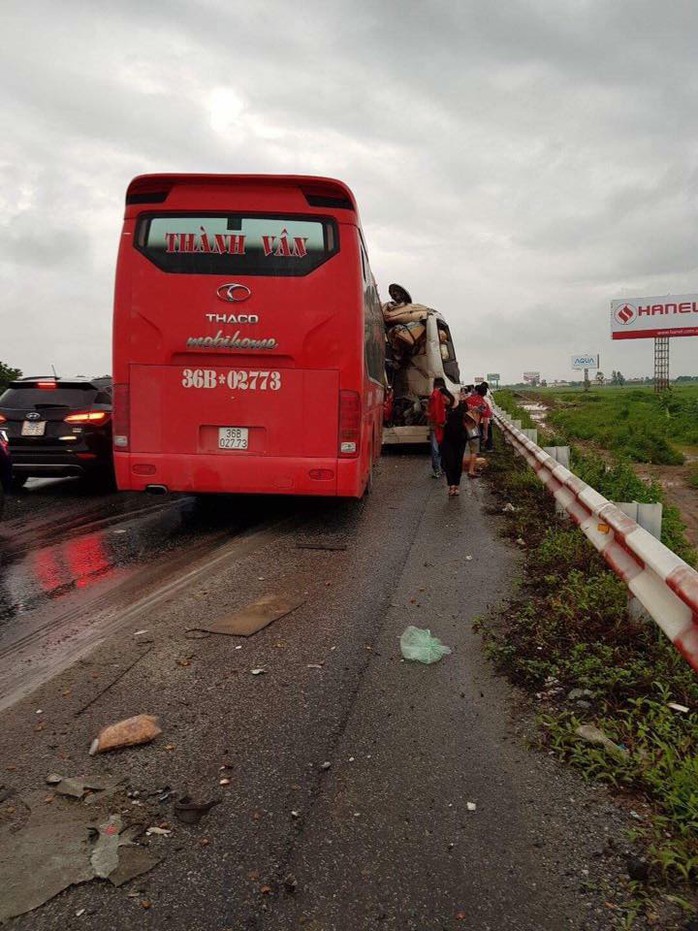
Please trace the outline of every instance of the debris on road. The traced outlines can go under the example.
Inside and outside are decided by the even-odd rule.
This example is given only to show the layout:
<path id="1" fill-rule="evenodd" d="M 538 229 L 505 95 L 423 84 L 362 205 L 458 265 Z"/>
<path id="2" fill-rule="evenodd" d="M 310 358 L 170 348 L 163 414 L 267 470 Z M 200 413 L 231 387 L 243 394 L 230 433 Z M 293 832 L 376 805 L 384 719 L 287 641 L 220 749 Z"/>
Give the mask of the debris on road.
<path id="1" fill-rule="evenodd" d="M 502 510 L 504 513 L 508 513 L 515 512 L 516 508 L 511 502 L 507 502 L 503 507 Z"/>
<path id="2" fill-rule="evenodd" d="M 432 636 L 429 629 L 423 630 L 410 625 L 405 630 L 400 638 L 400 645 L 402 654 L 405 659 L 428 664 L 437 662 L 444 656 L 452 653 L 451 648 L 443 645 L 439 639 Z"/>
<path id="3" fill-rule="evenodd" d="M 89 752 L 91 756 L 96 754 L 123 747 L 145 744 L 150 742 L 163 732 L 159 726 L 159 719 L 155 716 L 147 714 L 142 714 L 106 727 L 102 729 L 93 741 Z"/>
<path id="4" fill-rule="evenodd" d="M 685 714 L 690 712 L 689 707 L 680 704 L 675 702 L 668 702 L 667 706 L 673 710 L 678 711 Z"/>
<path id="5" fill-rule="evenodd" d="M 623 755 L 627 755 L 627 750 L 615 743 L 598 728 L 593 725 L 580 725 L 575 730 L 575 734 L 590 743 L 597 745 L 602 746 L 612 752 Z"/>
<path id="6" fill-rule="evenodd" d="M 298 885 L 298 882 L 296 878 L 293 874 L 289 874 L 284 878 L 283 883 L 284 890 L 288 895 L 295 893 Z"/>
<path id="7" fill-rule="evenodd" d="M 74 798 L 81 799 L 90 791 L 101 792 L 108 787 L 103 783 L 89 780 L 67 777 L 55 773 L 49 775 L 46 779 L 46 783 L 52 786 L 55 792 L 61 795 L 69 796 Z"/>
<path id="8" fill-rule="evenodd" d="M 477 807 L 476 803 L 468 801 L 467 803 L 466 801 L 466 807 L 468 811 L 476 811 Z"/>
<path id="9" fill-rule="evenodd" d="M 304 600 L 294 599 L 276 595 L 265 595 L 242 610 L 226 617 L 190 630 L 198 630 L 230 636 L 240 636 L 249 637 L 273 622 L 291 613 L 304 604 Z"/>
<path id="10" fill-rule="evenodd" d="M 21 825 L 12 825 L 0 834 L 0 874 L 3 878 L 3 893 L 0 899 L 0 923 L 36 909 L 69 887 L 98 878 L 107 878 L 115 885 L 120 885 L 157 865 L 161 861 L 133 842 L 143 833 L 143 825 L 132 824 L 124 829 L 121 815 L 110 813 L 108 808 L 88 807 L 88 802 L 103 798 L 106 793 L 89 794 L 85 800 L 76 795 L 56 796 L 53 804 L 47 808 L 42 790 L 22 800 L 23 808 L 29 811 L 28 820 Z M 72 781 L 54 773 L 47 781 L 55 786 Z M 87 790 L 96 784 L 86 783 Z"/>
<path id="11" fill-rule="evenodd" d="M 106 823 L 99 825 L 99 837 L 90 858 L 91 864 L 97 877 L 106 878 L 117 868 L 119 859 L 119 835 L 124 823 L 119 815 L 111 815 Z"/>
<path id="12" fill-rule="evenodd" d="M 177 800 L 174 805 L 175 816 L 184 823 L 191 824 L 196 824 L 209 812 L 211 808 L 220 803 L 220 799 L 213 799 L 209 801 L 200 803 L 196 802 L 188 795 L 184 795 L 181 799 Z"/>
<path id="13" fill-rule="evenodd" d="M 254 676 L 258 676 L 266 673 L 266 669 L 262 667 L 258 667 L 260 668 L 255 668 L 251 670 L 251 674 Z"/>
<path id="14" fill-rule="evenodd" d="M 108 876 L 109 880 L 114 886 L 118 887 L 150 870 L 161 862 L 159 858 L 154 857 L 142 847 L 133 845 L 123 847 L 120 846 L 118 867 Z"/>

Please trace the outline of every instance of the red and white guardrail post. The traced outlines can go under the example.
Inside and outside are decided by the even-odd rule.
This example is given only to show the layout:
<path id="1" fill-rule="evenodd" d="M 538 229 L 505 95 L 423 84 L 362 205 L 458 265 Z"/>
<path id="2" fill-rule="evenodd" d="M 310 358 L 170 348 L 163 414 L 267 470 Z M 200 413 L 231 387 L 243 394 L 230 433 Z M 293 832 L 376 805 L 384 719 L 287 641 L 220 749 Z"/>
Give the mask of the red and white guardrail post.
<path id="1" fill-rule="evenodd" d="M 494 417 L 505 438 L 528 463 L 556 500 L 602 555 L 606 561 L 694 669 L 698 672 L 698 572 L 596 491 L 529 439 L 513 424 L 506 413 L 494 405 Z"/>

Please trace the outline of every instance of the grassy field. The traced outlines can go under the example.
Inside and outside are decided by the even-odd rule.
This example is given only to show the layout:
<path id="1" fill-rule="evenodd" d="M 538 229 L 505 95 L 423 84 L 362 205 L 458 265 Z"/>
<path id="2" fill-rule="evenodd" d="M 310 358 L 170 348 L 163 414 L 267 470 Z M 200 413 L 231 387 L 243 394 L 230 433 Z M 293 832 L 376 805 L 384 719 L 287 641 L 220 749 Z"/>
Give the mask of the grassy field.
<path id="1" fill-rule="evenodd" d="M 686 453 L 698 454 L 698 385 L 675 386 L 670 393 L 657 395 L 652 387 L 594 388 L 586 392 L 581 389 L 537 389 L 524 392 L 551 408 L 546 420 L 550 428 L 558 430 L 571 440 L 588 441 L 617 455 L 638 462 L 665 464 L 682 464 Z"/>

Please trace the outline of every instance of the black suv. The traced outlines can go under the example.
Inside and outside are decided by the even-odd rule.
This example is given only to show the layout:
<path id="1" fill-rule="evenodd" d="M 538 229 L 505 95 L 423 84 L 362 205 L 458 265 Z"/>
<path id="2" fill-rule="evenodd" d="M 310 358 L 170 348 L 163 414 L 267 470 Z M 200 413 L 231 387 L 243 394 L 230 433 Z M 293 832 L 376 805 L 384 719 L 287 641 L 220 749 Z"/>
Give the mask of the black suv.
<path id="1" fill-rule="evenodd" d="M 112 440 L 112 380 L 108 376 L 92 379 L 42 377 L 16 379 L 0 396 L 0 427 L 8 436 L 12 461 L 14 486 L 21 486 L 31 476 L 79 476 L 111 480 L 113 473 Z"/>
<path id="2" fill-rule="evenodd" d="M 0 428 L 0 516 L 1 518 L 4 506 L 4 495 L 11 490 L 12 478 L 12 468 L 8 442 L 6 433 Z"/>

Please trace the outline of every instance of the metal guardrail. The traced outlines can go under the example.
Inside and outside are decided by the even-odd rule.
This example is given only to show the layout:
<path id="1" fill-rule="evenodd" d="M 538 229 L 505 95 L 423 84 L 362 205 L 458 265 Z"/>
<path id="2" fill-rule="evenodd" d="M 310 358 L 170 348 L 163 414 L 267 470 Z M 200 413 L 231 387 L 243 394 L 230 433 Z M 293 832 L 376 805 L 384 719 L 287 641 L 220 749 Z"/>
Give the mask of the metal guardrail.
<path id="1" fill-rule="evenodd" d="M 495 421 L 514 450 L 525 459 L 559 504 L 593 544 L 610 566 L 694 669 L 698 672 L 698 572 L 614 505 L 532 441 L 514 424 L 506 413 L 494 405 Z"/>

